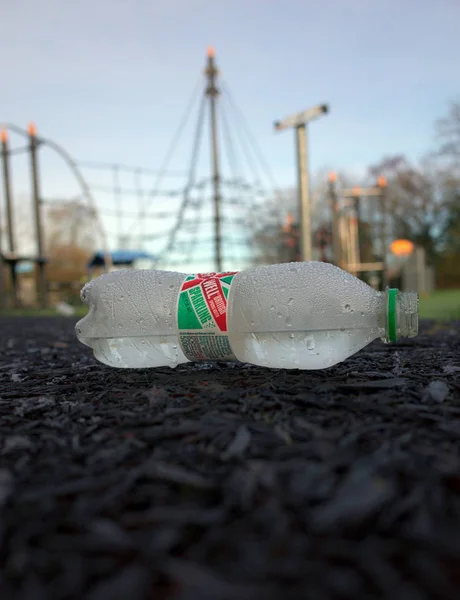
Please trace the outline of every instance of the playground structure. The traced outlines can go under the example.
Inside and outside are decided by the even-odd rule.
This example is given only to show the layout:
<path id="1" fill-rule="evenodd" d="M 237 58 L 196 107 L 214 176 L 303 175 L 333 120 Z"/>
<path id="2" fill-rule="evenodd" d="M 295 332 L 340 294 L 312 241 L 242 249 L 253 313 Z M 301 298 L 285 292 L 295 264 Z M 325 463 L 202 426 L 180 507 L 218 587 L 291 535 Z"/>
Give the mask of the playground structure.
<path id="1" fill-rule="evenodd" d="M 387 237 L 387 222 L 386 195 L 387 183 L 384 177 L 379 178 L 376 185 L 371 187 L 357 187 L 341 190 L 340 199 L 337 190 L 337 176 L 332 171 L 328 178 L 328 194 L 331 219 L 332 241 L 332 261 L 339 266 L 357 276 L 367 273 L 380 273 L 382 290 L 387 284 L 387 251 L 389 243 Z M 379 229 L 380 247 L 381 260 L 377 262 L 361 262 L 361 254 L 359 229 L 362 222 L 362 202 L 371 198 L 379 198 Z"/>
<path id="2" fill-rule="evenodd" d="M 41 218 L 39 185 L 36 130 L 34 125 L 30 124 L 27 132 L 13 126 L 2 127 L 1 136 L 4 192 L 6 207 L 8 249 L 7 253 L 1 253 L 1 238 L 0 242 L 0 263 L 2 267 L 0 271 L 0 303 L 4 303 L 5 293 L 5 283 L 3 279 L 3 262 L 8 266 L 11 278 L 13 301 L 14 306 L 18 306 L 19 302 L 18 291 L 17 265 L 24 261 L 36 263 L 38 296 L 42 307 L 46 307 L 46 287 L 45 270 L 46 260 L 44 256 L 42 220 Z M 14 226 L 12 193 L 10 177 L 10 155 L 29 150 L 32 182 L 33 207 L 35 219 L 35 232 L 37 247 L 37 254 L 31 257 L 18 255 L 16 251 L 16 242 L 14 232 Z M 9 143 L 8 129 L 13 129 L 28 136 L 29 140 L 28 147 L 14 150 L 10 150 Z"/>
<path id="3" fill-rule="evenodd" d="M 108 252 L 104 230 L 98 216 L 95 202 L 90 189 L 77 165 L 70 155 L 59 145 L 54 141 L 38 136 L 36 128 L 34 123 L 30 123 L 27 130 L 12 124 L 5 123 L 0 125 L 1 135 L 1 153 L 6 222 L 7 242 L 7 250 L 3 251 L 1 235 L 2 231 L 2 223 L 0 223 L 0 308 L 4 307 L 6 300 L 3 264 L 7 266 L 10 275 L 12 294 L 12 305 L 16 307 L 20 306 L 18 283 L 18 266 L 22 263 L 31 263 L 35 264 L 37 298 L 39 306 L 43 309 L 47 307 L 48 286 L 46 276 L 46 266 L 47 262 L 44 239 L 42 205 L 42 199 L 40 190 L 39 147 L 46 146 L 59 155 L 62 160 L 66 163 L 80 187 L 84 200 L 93 211 L 95 223 L 99 230 L 105 253 Z M 10 161 L 11 157 L 23 153 L 28 153 L 30 167 L 35 240 L 36 244 L 36 253 L 30 256 L 22 255 L 17 252 L 14 223 L 14 208 Z M 11 149 L 9 142 L 9 134 L 10 130 L 27 139 L 28 143 L 23 147 Z"/>
<path id="4" fill-rule="evenodd" d="M 356 276 L 366 278 L 373 287 L 379 286 L 382 290 L 388 286 L 390 279 L 398 280 L 398 285 L 404 291 L 414 290 L 420 293 L 431 293 L 435 287 L 435 270 L 427 264 L 425 251 L 408 240 L 394 240 L 391 229 L 391 215 L 388 209 L 386 177 L 379 177 L 375 186 L 346 188 L 338 194 L 336 173 L 330 173 L 328 179 L 328 195 L 331 219 L 332 247 L 332 262 Z M 363 203 L 373 198 L 377 200 L 377 206 L 371 211 L 374 223 L 372 234 L 372 255 L 379 254 L 379 261 L 362 262 L 360 238 L 360 227 L 368 225 L 361 216 Z M 392 268 L 389 262 L 389 256 L 395 260 Z"/>
<path id="5" fill-rule="evenodd" d="M 330 217 L 328 230 L 316 246 L 328 250 L 315 258 L 329 261 L 358 276 L 366 279 L 371 285 L 383 289 L 388 283 L 388 256 L 393 254 L 391 233 L 388 227 L 390 216 L 386 210 L 386 181 L 380 177 L 375 187 L 340 189 L 335 173 L 329 173 L 327 193 L 324 199 L 328 204 Z M 35 256 L 21 256 L 16 251 L 13 222 L 13 208 L 8 158 L 13 154 L 8 148 L 5 131 L 2 135 L 3 185 L 5 202 L 7 252 L 2 253 L 2 260 L 10 274 L 12 295 L 10 306 L 18 306 L 18 275 L 29 260 L 35 264 L 36 286 L 40 306 L 46 307 L 48 298 L 56 298 L 56 286 L 46 281 L 46 257 L 43 250 L 43 203 L 35 199 L 40 198 L 37 158 L 30 160 L 32 173 L 37 172 L 32 176 L 33 208 L 35 223 L 36 248 L 42 250 Z M 118 179 L 113 177 L 113 190 L 106 189 L 115 204 L 114 214 L 118 225 L 115 237 L 118 250 L 97 252 L 88 266 L 90 278 L 112 268 L 137 267 L 136 257 L 142 259 L 142 255 L 123 247 L 123 199 L 128 191 L 120 187 Z M 410 247 L 405 262 L 400 262 L 403 288 L 429 292 L 433 289 L 434 274 L 426 267 L 423 249 Z M 380 259 L 363 263 L 360 244 L 360 226 L 367 224 L 363 221 L 362 208 L 364 203 L 371 198 L 378 200 L 373 214 L 378 217 L 372 237 Z M 292 251 L 292 231 L 299 231 L 299 225 L 289 215 L 283 232 L 288 235 L 284 241 L 288 252 L 283 260 L 301 260 L 301 255 Z M 88 205 L 94 207 L 94 217 L 99 220 L 102 229 L 101 212 L 96 205 L 93 188 L 84 180 Z M 147 221 L 144 206 L 140 201 L 138 213 L 139 222 L 143 227 L 140 238 L 148 240 L 152 235 L 145 231 Z M 192 221 L 176 214 L 176 236 L 181 229 L 187 230 Z M 141 268 L 153 268 L 159 261 L 154 252 L 143 256 L 149 261 Z M 37 144 L 32 140 L 28 147 L 29 152 L 37 153 Z M 139 188 L 131 190 L 133 194 L 144 197 L 146 191 Z M 118 173 L 121 169 L 116 164 L 106 167 Z M 82 281 L 72 282 L 72 288 L 80 288 Z M 31 127 L 27 135 L 36 137 L 35 130 Z M 239 220 L 239 226 L 244 228 L 245 220 Z M 4 292 L 1 298 L 5 306 L 6 300 Z M 153 216 L 162 216 L 157 212 Z M 316 232 L 317 238 L 322 232 Z M 0 268 L 0 276 L 4 273 Z"/>
<path id="6" fill-rule="evenodd" d="M 38 135 L 34 123 L 26 129 L 10 124 L 0 125 L 6 240 L 1 240 L 2 226 L 0 222 L 0 308 L 7 306 L 4 264 L 9 272 L 11 295 L 9 306 L 19 307 L 18 273 L 27 261 L 34 264 L 38 305 L 45 308 L 48 304 L 47 260 L 44 241 L 43 204 L 40 188 L 41 178 L 39 150 L 46 145 L 63 159 L 78 183 L 84 204 L 91 209 L 102 247 L 88 266 L 90 275 L 119 266 L 136 266 L 136 257 L 148 258 L 147 268 L 187 268 L 196 247 L 203 249 L 207 264 L 213 258 L 216 272 L 236 267 L 235 248 L 255 248 L 256 229 L 254 215 L 272 215 L 286 246 L 285 260 L 304 260 L 307 255 L 311 260 L 313 240 L 320 249 L 317 259 L 331 262 L 382 289 L 388 285 L 390 276 L 389 259 L 392 255 L 391 218 L 387 205 L 387 181 L 381 176 L 374 186 L 340 189 L 335 173 L 329 174 L 325 201 L 329 206 L 330 224 L 321 231 L 312 231 L 307 152 L 306 123 L 328 111 L 327 105 L 322 105 L 275 123 L 275 130 L 296 129 L 298 186 L 299 223 L 290 218 L 282 230 L 283 199 L 257 145 L 241 119 L 241 136 L 236 126 L 229 127 L 224 107 L 233 109 L 235 119 L 241 113 L 223 83 L 219 84 L 214 52 L 209 48 L 205 72 L 205 86 L 197 89 L 200 102 L 190 163 L 184 186 L 168 191 L 161 190 L 162 181 L 167 173 L 170 159 L 193 106 L 193 102 L 189 104 L 161 168 L 157 171 L 117 164 L 76 162 L 59 144 Z M 12 156 L 21 153 L 29 154 L 36 253 L 27 257 L 18 253 L 14 228 L 14 209 L 10 162 Z M 398 264 L 399 273 L 406 263 L 404 285 L 430 292 L 433 287 L 434 274 L 428 271 L 422 249 L 411 249 Z M 209 109 L 211 176 L 201 180 L 196 176 L 206 105 Z M 365 260 L 360 240 L 365 227 L 370 226 L 362 214 L 372 198 L 378 202 L 373 212 L 371 260 Z M 82 173 L 85 168 L 104 170 L 111 175 L 112 185 L 105 189 L 88 183 Z M 252 184 L 237 173 L 237 163 L 241 156 L 251 168 Z M 26 146 L 12 149 L 9 142 L 10 130 L 27 139 Z M 108 194 L 112 204 L 107 211 L 96 203 L 94 191 Z M 105 222 L 101 218 L 117 220 L 114 243 L 110 243 Z M 125 170 L 135 177 L 132 189 L 123 188 L 119 178 Z M 221 151 L 225 149 L 232 178 L 222 177 Z M 155 176 L 155 185 L 148 192 L 140 185 L 141 177 L 146 174 Z M 260 176 L 261 170 L 273 186 L 270 192 L 263 188 Z M 229 235 L 231 224 L 245 234 L 242 240 Z M 144 244 L 163 242 L 162 250 L 145 249 Z M 201 234 L 201 226 L 207 224 L 213 233 L 208 239 Z M 160 206 L 153 213 L 148 210 L 155 199 Z M 132 220 L 127 228 L 124 221 L 128 214 Z M 82 282 L 70 282 L 76 289 Z M 208 200 L 209 216 L 204 212 Z"/>
<path id="7" fill-rule="evenodd" d="M 392 217 L 388 207 L 386 178 L 379 177 L 375 186 L 346 188 L 339 188 L 337 175 L 332 171 L 328 177 L 327 191 L 324 200 L 328 204 L 329 214 L 329 222 L 310 232 L 313 248 L 317 250 L 314 259 L 333 263 L 356 276 L 364 279 L 374 288 L 385 289 L 389 284 L 396 285 L 405 291 L 415 290 L 421 293 L 431 293 L 435 287 L 435 278 L 434 269 L 427 264 L 425 250 L 408 240 L 394 239 L 392 228 Z M 296 220 L 291 213 L 287 213 L 283 228 L 282 245 L 286 248 L 282 254 L 283 260 L 290 261 L 302 260 L 301 232 L 302 220 Z M 367 203 L 373 200 L 375 204 L 367 210 L 367 217 L 363 213 Z M 367 231 L 368 247 L 364 249 L 362 239 Z"/>

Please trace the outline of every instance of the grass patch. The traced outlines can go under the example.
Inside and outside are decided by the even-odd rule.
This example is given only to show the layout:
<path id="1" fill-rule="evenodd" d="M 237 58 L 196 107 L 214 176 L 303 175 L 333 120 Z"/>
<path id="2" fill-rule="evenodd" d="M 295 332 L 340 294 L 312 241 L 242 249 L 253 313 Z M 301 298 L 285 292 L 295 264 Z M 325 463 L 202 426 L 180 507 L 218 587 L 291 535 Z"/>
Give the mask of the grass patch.
<path id="1" fill-rule="evenodd" d="M 63 316 L 58 313 L 54 308 L 50 308 L 44 309 L 34 308 L 26 307 L 28 308 L 14 309 L 6 309 L 0 310 L 0 316 L 15 316 L 28 317 L 26 316 L 35 317 L 42 317 Z M 88 311 L 87 307 L 83 306 L 75 307 L 75 313 L 72 318 L 81 318 L 85 316 Z"/>
<path id="2" fill-rule="evenodd" d="M 460 320 L 460 290 L 439 290 L 427 296 L 421 296 L 419 310 L 421 319 L 445 320 Z"/>

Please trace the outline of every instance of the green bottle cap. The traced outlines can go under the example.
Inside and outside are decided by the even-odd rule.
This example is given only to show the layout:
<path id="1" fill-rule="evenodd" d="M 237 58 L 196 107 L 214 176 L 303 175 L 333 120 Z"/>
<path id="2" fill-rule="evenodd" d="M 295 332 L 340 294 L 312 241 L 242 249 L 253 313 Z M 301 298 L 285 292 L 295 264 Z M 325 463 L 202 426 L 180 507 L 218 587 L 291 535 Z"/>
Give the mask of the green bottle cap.
<path id="1" fill-rule="evenodd" d="M 388 289 L 387 298 L 388 296 L 388 338 L 390 342 L 396 342 L 398 338 L 397 333 L 397 301 L 398 289 L 394 288 L 392 289 Z"/>

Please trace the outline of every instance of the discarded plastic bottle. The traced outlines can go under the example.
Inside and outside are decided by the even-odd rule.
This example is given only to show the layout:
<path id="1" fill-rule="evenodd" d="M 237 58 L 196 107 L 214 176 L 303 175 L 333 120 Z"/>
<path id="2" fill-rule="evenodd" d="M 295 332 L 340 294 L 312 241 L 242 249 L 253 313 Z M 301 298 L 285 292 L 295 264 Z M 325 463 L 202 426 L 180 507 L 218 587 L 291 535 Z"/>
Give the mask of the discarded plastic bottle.
<path id="1" fill-rule="evenodd" d="M 191 275 L 157 270 L 123 270 L 105 274 L 85 285 L 81 293 L 82 301 L 90 307 L 88 315 L 77 323 L 76 332 L 79 340 L 93 349 L 95 358 L 108 365 L 121 368 L 172 367 L 193 360 L 236 360 L 268 367 L 303 369 L 322 369 L 341 362 L 378 337 L 390 343 L 401 337 L 415 337 L 418 332 L 418 295 L 412 292 L 402 293 L 395 289 L 378 292 L 352 275 L 330 264 L 312 261 L 253 267 L 241 272 L 212 273 Z"/>

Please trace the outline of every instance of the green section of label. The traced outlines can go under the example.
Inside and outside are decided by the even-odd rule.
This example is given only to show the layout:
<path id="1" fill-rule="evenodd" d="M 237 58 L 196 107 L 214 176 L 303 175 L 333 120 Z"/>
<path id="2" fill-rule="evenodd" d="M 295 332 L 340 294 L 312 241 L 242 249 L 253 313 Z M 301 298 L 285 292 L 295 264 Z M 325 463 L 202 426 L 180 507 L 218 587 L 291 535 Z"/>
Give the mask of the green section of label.
<path id="1" fill-rule="evenodd" d="M 201 329 L 202 326 L 197 316 L 193 307 L 192 302 L 187 291 L 180 294 L 179 302 L 178 321 L 178 325 L 179 329 Z"/>
<path id="2" fill-rule="evenodd" d="M 231 276 L 224 276 L 220 278 L 221 282 L 226 283 L 230 285 L 234 277 L 234 275 L 229 275 Z"/>
<path id="3" fill-rule="evenodd" d="M 227 333 L 227 301 L 231 284 L 236 272 L 230 273 L 214 273 L 191 275 L 186 278 L 182 285 L 178 300 L 178 323 L 180 342 L 184 354 L 191 360 L 207 360 L 211 359 L 228 360 L 236 360 L 231 349 Z"/>

